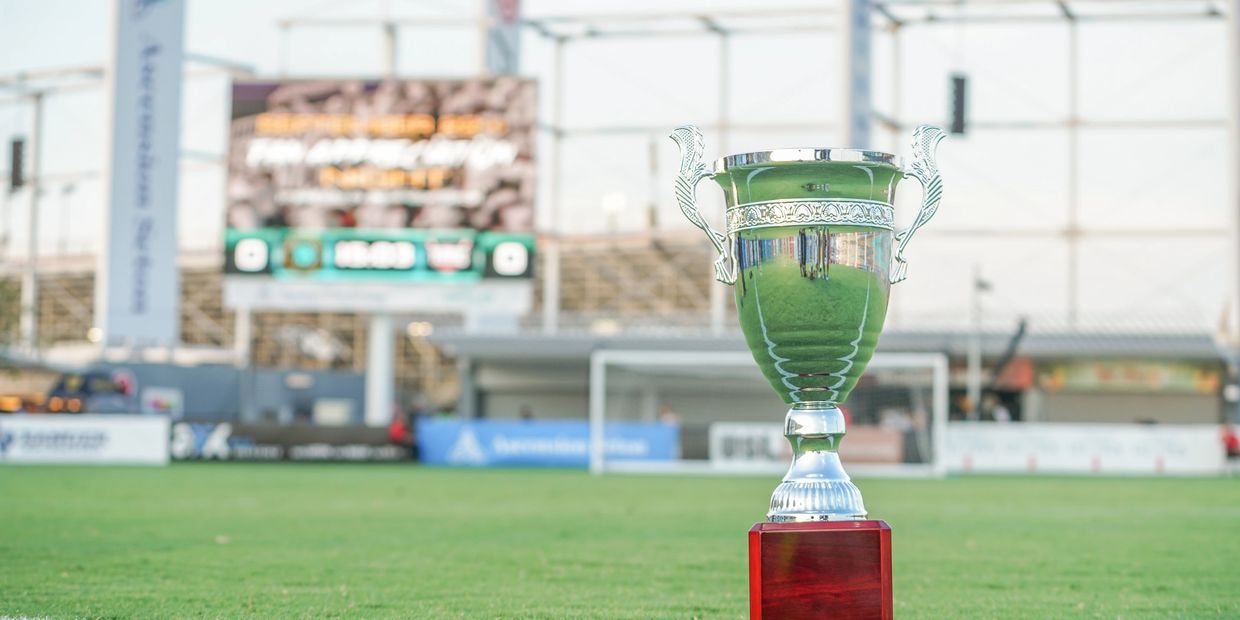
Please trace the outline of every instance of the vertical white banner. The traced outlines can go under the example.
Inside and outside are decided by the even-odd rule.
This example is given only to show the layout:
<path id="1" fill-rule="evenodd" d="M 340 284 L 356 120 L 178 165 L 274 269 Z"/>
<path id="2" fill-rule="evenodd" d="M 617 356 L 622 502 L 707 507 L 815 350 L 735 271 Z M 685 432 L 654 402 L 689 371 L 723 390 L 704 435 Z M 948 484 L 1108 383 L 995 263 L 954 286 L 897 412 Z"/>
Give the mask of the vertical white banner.
<path id="1" fill-rule="evenodd" d="M 493 21 L 487 33 L 486 60 L 488 72 L 497 75 L 515 75 L 519 73 L 520 44 L 520 0 L 486 0 L 488 8 L 488 17 Z"/>
<path id="2" fill-rule="evenodd" d="M 109 202 L 104 224 L 104 240 L 96 286 L 96 324 L 101 328 L 105 344 L 132 346 L 173 346 L 179 341 L 179 276 L 177 268 L 177 196 L 184 10 L 185 0 L 114 0 L 114 46 L 109 78 L 112 133 L 107 157 Z"/>

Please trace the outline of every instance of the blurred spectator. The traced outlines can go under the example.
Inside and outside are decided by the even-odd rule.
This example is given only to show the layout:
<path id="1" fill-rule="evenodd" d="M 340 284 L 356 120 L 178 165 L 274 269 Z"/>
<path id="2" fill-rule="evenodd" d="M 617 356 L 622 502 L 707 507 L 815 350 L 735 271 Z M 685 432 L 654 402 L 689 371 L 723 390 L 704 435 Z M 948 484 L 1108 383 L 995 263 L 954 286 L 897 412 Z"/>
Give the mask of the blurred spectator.
<path id="1" fill-rule="evenodd" d="M 418 456 L 415 439 L 412 416 L 404 411 L 400 406 L 394 403 L 392 419 L 388 426 L 388 437 L 389 443 L 404 447 L 410 451 L 410 457 L 417 461 Z"/>
<path id="2" fill-rule="evenodd" d="M 1237 435 L 1235 429 L 1231 424 L 1224 422 L 1222 426 L 1222 438 L 1227 458 L 1230 460 L 1240 459 L 1240 435 Z"/>
<path id="3" fill-rule="evenodd" d="M 527 404 L 522 404 L 519 409 L 519 418 L 524 421 L 531 421 L 535 418 L 531 407 Z"/>
<path id="4" fill-rule="evenodd" d="M 1000 423 L 1006 423 L 1011 421 L 1011 416 L 1010 412 L 998 397 L 993 394 L 987 394 L 982 400 L 983 419 Z"/>
<path id="5" fill-rule="evenodd" d="M 671 425 L 676 425 L 680 423 L 680 418 L 670 406 L 666 404 L 660 405 L 658 417 L 661 423 Z"/>
<path id="6" fill-rule="evenodd" d="M 405 416 L 403 412 L 394 416 L 388 427 L 388 438 L 390 443 L 401 445 L 405 445 L 409 443 L 411 436 L 411 432 Z"/>

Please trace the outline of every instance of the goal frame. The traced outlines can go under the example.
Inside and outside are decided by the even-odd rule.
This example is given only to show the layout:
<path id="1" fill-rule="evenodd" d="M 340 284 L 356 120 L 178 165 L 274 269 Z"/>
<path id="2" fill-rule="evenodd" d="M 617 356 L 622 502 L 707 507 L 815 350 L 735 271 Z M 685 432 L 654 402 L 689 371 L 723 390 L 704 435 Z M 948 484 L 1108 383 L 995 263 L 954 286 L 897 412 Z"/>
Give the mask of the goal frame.
<path id="1" fill-rule="evenodd" d="M 751 353 L 740 351 L 689 351 L 600 349 L 591 352 L 588 387 L 589 435 L 589 471 L 596 476 L 606 473 L 727 474 L 768 475 L 785 471 L 786 465 L 779 468 L 723 468 L 715 466 L 709 462 L 679 461 L 672 464 L 631 461 L 607 461 L 604 454 L 606 413 L 607 371 L 609 367 L 634 367 L 672 364 L 699 367 L 735 367 L 753 365 Z M 931 370 L 931 460 L 928 464 L 844 465 L 851 474 L 867 477 L 944 477 L 947 467 L 943 458 L 948 420 L 948 392 L 949 368 L 947 355 L 943 353 L 879 352 L 874 355 L 866 369 L 903 368 L 918 368 Z"/>

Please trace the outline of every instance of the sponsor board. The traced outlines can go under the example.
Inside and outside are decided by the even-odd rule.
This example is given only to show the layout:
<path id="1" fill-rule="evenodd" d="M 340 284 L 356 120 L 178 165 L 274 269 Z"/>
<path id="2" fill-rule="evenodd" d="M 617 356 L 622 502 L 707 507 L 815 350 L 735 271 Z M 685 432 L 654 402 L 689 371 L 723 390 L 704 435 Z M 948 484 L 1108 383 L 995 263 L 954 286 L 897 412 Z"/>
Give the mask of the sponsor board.
<path id="1" fill-rule="evenodd" d="M 1078 360 L 1039 365 L 1037 373 L 1039 387 L 1048 392 L 1137 392 L 1216 395 L 1223 380 L 1223 369 L 1220 364 L 1183 362 L 1164 360 Z"/>
<path id="2" fill-rule="evenodd" d="M 710 424 L 708 432 L 709 440 L 709 459 L 713 465 L 724 466 L 762 464 L 785 466 L 791 462 L 791 447 L 784 435 L 782 425 L 770 423 L 719 422 Z"/>
<path id="3" fill-rule="evenodd" d="M 743 423 L 722 422 L 711 424 L 709 428 L 709 457 L 713 465 L 729 467 L 767 464 L 786 468 L 792 459 L 790 444 L 784 435 L 783 425 L 774 423 Z M 893 464 L 902 462 L 903 437 L 899 431 L 870 427 L 849 428 L 846 437 L 839 447 L 840 458 L 846 463 Z"/>
<path id="4" fill-rule="evenodd" d="M 169 419 L 159 416 L 91 414 L 71 415 L 39 414 L 6 416 L 0 417 L 0 463 L 61 464 L 129 464 L 162 465 L 169 461 Z"/>
<path id="5" fill-rule="evenodd" d="M 468 466 L 542 466 L 585 467 L 588 463 L 589 441 L 589 424 L 585 421 L 469 421 L 432 419 L 418 421 L 416 434 L 421 460 L 429 464 Z M 679 451 L 679 426 L 659 423 L 616 422 L 605 425 L 604 437 L 606 458 L 610 460 L 671 460 L 677 458 Z"/>
<path id="6" fill-rule="evenodd" d="M 320 427 L 299 425 L 247 424 L 178 422 L 171 427 L 171 456 L 177 460 L 297 461 L 405 461 L 411 459 L 410 447 L 389 443 L 386 429 L 363 427 Z"/>
<path id="7" fill-rule="evenodd" d="M 230 306 L 294 310 L 310 305 L 322 312 L 341 302 L 350 310 L 432 311 L 444 303 L 454 310 L 479 308 L 481 302 L 467 292 L 478 287 L 484 296 L 516 288 L 518 312 L 528 311 L 536 245 L 534 231 L 536 83 L 509 75 L 474 79 L 240 81 L 233 84 L 224 247 L 225 301 Z M 328 295 L 343 284 L 361 286 L 318 306 L 317 296 Z M 441 290 L 426 308 L 414 292 L 437 285 Z M 389 301 L 376 307 L 372 294 Z M 504 309 L 515 301 L 503 300 Z"/>
<path id="8" fill-rule="evenodd" d="M 1023 473 L 1027 472 L 1142 475 L 1153 474 L 1216 474 L 1223 470 L 1225 455 L 1219 427 L 1215 425 L 996 424 L 978 423 L 950 423 L 946 432 L 944 461 L 949 472 L 962 473 Z"/>

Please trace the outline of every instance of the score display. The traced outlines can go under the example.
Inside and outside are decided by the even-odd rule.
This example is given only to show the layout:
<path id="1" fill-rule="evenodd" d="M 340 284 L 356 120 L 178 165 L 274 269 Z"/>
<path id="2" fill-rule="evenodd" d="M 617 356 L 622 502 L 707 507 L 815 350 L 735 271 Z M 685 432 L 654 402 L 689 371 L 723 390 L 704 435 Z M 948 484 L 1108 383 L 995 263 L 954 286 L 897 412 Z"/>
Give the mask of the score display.
<path id="1" fill-rule="evenodd" d="M 247 298 L 252 304 L 308 303 L 303 300 L 338 295 L 352 282 L 371 292 L 410 283 L 478 283 L 453 291 L 458 299 L 487 299 L 488 282 L 513 281 L 497 287 L 507 299 L 525 299 L 532 285 L 535 244 L 534 226 L 536 83 L 514 76 L 472 79 L 237 81 L 233 83 L 226 196 L 224 272 L 239 290 L 263 290 L 263 296 Z M 343 285 L 316 295 L 314 282 Z M 477 289 L 473 298 L 461 291 L 465 288 Z M 359 307 L 374 296 L 357 298 Z"/>
<path id="2" fill-rule="evenodd" d="M 273 277 L 281 279 L 343 281 L 362 280 L 396 282 L 473 282 L 488 279 L 530 279 L 533 272 L 534 239 L 532 235 L 482 232 L 470 230 L 436 231 L 422 230 L 370 231 L 347 229 L 328 229 L 316 231 L 279 229 L 252 229 L 227 231 L 225 274 Z"/>

